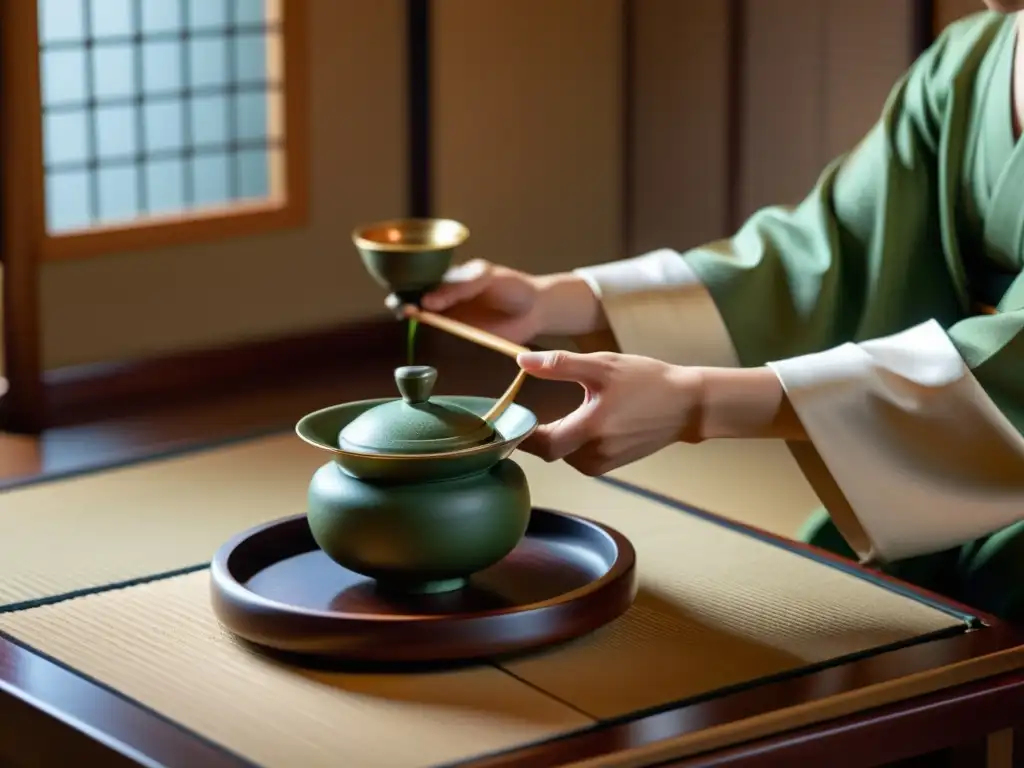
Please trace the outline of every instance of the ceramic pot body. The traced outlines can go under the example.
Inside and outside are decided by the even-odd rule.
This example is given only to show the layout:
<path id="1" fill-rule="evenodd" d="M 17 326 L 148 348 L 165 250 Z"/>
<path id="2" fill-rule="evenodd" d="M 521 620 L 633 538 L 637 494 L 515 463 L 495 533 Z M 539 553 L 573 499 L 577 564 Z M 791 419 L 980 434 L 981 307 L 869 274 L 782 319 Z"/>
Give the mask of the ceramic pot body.
<path id="1" fill-rule="evenodd" d="M 308 493 L 308 519 L 315 541 L 332 560 L 350 570 L 375 580 L 380 589 L 419 594 L 446 592 L 463 587 L 469 576 L 494 564 L 510 553 L 523 537 L 530 519 L 531 501 L 526 475 L 514 461 L 504 458 L 483 471 L 435 482 L 379 483 L 356 479 L 333 461 L 322 466 L 313 476 Z"/>

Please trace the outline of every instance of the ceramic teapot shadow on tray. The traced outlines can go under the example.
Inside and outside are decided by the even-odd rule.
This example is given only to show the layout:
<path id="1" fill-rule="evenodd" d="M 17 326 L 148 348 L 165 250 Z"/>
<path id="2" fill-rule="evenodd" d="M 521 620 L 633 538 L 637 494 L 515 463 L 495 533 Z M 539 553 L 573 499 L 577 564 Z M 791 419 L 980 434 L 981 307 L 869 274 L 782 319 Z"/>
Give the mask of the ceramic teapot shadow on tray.
<path id="1" fill-rule="evenodd" d="M 332 460 L 315 472 L 308 489 L 307 518 L 316 544 L 337 564 L 375 580 L 380 589 L 419 594 L 446 592 L 462 588 L 469 576 L 502 560 L 522 539 L 530 519 L 531 501 L 526 475 L 509 456 L 538 425 L 534 413 L 513 402 L 492 424 L 483 418 L 495 402 L 493 398 L 465 396 L 431 396 L 438 372 L 429 366 L 404 366 L 394 373 L 401 398 L 367 400 L 337 405 L 308 414 L 297 423 L 296 432 L 305 442 L 331 454 Z"/>

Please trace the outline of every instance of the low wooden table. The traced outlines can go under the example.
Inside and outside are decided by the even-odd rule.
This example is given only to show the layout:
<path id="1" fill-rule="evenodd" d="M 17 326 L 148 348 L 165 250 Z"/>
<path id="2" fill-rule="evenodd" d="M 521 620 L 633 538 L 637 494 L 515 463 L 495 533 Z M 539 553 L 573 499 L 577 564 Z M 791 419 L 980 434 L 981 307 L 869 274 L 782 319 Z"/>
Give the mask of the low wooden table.
<path id="1" fill-rule="evenodd" d="M 326 725 L 336 737 L 363 738 L 365 760 L 264 760 L 263 765 L 409 766 L 386 757 L 397 742 L 424 765 L 511 766 L 799 765 L 836 767 L 877 765 L 951 748 L 969 765 L 1005 765 L 1009 730 L 1024 725 L 1024 633 L 984 615 L 756 528 L 737 524 L 634 485 L 589 478 L 524 457 L 537 505 L 600 517 L 628 535 L 637 548 L 641 587 L 638 609 L 602 632 L 536 658 L 490 664 L 481 679 L 432 690 L 431 678 L 355 674 L 343 694 L 361 701 L 376 697 L 402 705 L 447 703 L 435 727 L 405 709 L 400 726 L 389 727 L 392 708 L 334 716 Z M 391 392 L 391 366 L 382 363 L 284 393 L 258 394 L 113 420 L 103 429 L 77 428 L 16 449 L 15 454 L 39 465 L 31 486 L 13 476 L 26 473 L 0 451 L 0 526 L 0 685 L 0 767 L 89 765 L 252 766 L 235 725 L 267 705 L 274 692 L 244 687 L 237 671 L 190 695 L 177 639 L 159 631 L 130 637 L 134 610 L 161 612 L 146 596 L 175 599 L 200 625 L 180 639 L 198 648 L 212 678 L 244 659 L 223 643 L 208 646 L 217 630 L 194 612 L 205 606 L 203 564 L 225 538 L 252 523 L 297 512 L 309 474 L 322 457 L 302 454 L 297 439 L 270 438 L 268 455 L 257 442 L 138 464 L 150 452 L 189 450 L 253 428 L 286 427 L 297 415 L 324 404 Z M 480 357 L 467 344 L 440 358 L 448 388 L 481 394 L 501 392 L 515 367 Z M 259 496 L 219 516 L 202 507 L 212 491 L 223 502 L 235 493 L 205 461 L 242 461 L 245 476 L 259 479 Z M 291 713 L 290 723 L 259 721 L 250 738 L 271 740 L 280 753 L 298 755 L 303 729 L 327 710 Z M 556 417 L 579 402 L 576 388 L 529 381 L 522 397 L 544 420 Z M 869 583 L 852 601 L 854 643 L 838 626 L 846 610 L 821 601 L 809 581 Z M 485 742 L 505 741 L 502 748 L 462 749 L 487 708 L 516 715 L 492 718 Z M 237 684 L 251 696 L 231 707 L 212 706 L 221 682 Z M 750 588 L 746 600 L 719 604 L 721 585 Z M 111 606 L 109 631 L 85 609 L 91 605 Z M 461 757 L 427 760 L 439 738 Z M 804 574 L 792 586 L 763 563 Z M 39 542 L 60 535 L 60 553 L 47 557 Z M 117 528 L 117 505 L 129 507 L 131 526 Z M 676 604 L 673 620 L 654 620 L 666 601 Z M 211 717 L 234 748 L 208 735 Z M 876 596 L 890 617 L 871 622 Z M 814 633 L 816 610 L 827 639 L 824 649 Z M 700 561 L 710 547 L 730 556 Z M 84 471 L 79 478 L 61 480 L 62 472 Z M 162 695 L 175 686 L 185 691 L 175 698 Z M 671 698 L 666 691 L 697 691 Z M 933 755 L 921 764 L 942 765 Z"/>
<path id="2" fill-rule="evenodd" d="M 812 702 L 1020 644 L 1022 638 L 996 624 L 986 628 L 852 661 L 824 670 L 814 671 L 650 713 L 642 713 L 545 744 L 526 747 L 464 763 L 468 767 L 528 766 L 537 768 L 566 765 L 589 758 L 622 756 L 622 763 L 611 759 L 606 765 L 706 766 L 711 765 L 798 765 L 869 766 L 981 740 L 982 748 L 969 754 L 981 761 L 986 738 L 1021 722 L 1024 693 L 1024 671 L 1009 672 L 896 703 L 679 760 L 649 762 L 629 755 L 693 732 Z M 0 763 L 5 766 L 86 765 L 238 767 L 252 765 L 50 659 L 7 640 L 0 640 Z"/>
<path id="3" fill-rule="evenodd" d="M 736 682 L 675 701 L 608 711 L 614 692 L 592 708 L 568 702 L 579 721 L 556 734 L 443 764 L 468 766 L 653 765 L 876 765 L 950 747 L 980 743 L 972 757 L 1006 748 L 1006 734 L 1024 721 L 1024 636 L 1002 622 L 804 546 L 716 516 L 621 481 L 587 479 L 618 500 L 601 514 L 614 514 L 628 528 L 650 510 L 671 510 L 679 520 L 765 547 L 797 554 L 787 561 L 825 577 L 839 570 L 879 586 L 879 594 L 898 593 L 909 611 L 923 611 L 922 605 L 950 618 L 949 625 L 923 636 L 879 640 L 879 646 L 805 663 L 787 663 L 784 672 Z M 96 642 L 75 612 L 59 613 L 84 601 L 79 592 L 112 599 L 152 585 L 201 578 L 202 564 L 103 584 L 78 567 L 77 576 L 34 598 L 0 604 L 0 608 L 0 766 L 79 765 L 243 766 L 255 764 L 166 714 L 38 647 L 51 645 L 66 652 L 78 643 L 94 645 L 74 653 L 97 657 Z M 538 465 L 529 464 L 535 491 L 565 499 L 576 496 L 571 475 Z M 524 665 L 494 663 L 537 694 L 563 707 L 562 695 L 529 678 L 530 660 Z M 292 456 L 283 438 L 267 448 L 304 474 L 306 457 Z M 113 557 L 113 547 L 127 547 L 130 541 L 88 541 L 96 559 Z M 0 498 L 9 503 L 50 484 L 11 490 Z M 638 547 L 641 572 L 659 545 L 654 535 L 646 550 Z M 152 480 L 124 477 L 125 493 Z M 110 654 L 136 652 L 128 641 L 111 647 Z M 560 671 L 549 663 L 540 680 L 556 680 Z M 47 612 L 49 624 L 32 623 L 33 612 Z M 96 482 L 123 470 L 94 473 Z M 678 654 L 691 652 L 684 639 L 678 642 Z M 63 639 L 54 637 L 66 626 L 71 627 Z M 402 732 L 381 735 L 402 740 Z M 232 710 L 217 716 L 232 719 Z M 168 476 L 169 488 L 179 479 Z"/>

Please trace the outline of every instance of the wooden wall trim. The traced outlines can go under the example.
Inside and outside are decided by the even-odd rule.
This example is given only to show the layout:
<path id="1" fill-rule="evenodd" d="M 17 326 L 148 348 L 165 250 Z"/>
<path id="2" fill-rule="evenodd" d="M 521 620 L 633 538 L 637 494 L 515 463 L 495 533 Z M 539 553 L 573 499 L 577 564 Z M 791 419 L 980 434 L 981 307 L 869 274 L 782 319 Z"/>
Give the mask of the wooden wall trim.
<path id="1" fill-rule="evenodd" d="M 334 375 L 365 366 L 386 358 L 394 358 L 398 365 L 405 348 L 405 325 L 388 317 L 292 335 L 259 340 L 217 349 L 206 349 L 143 360 L 69 367 L 47 371 L 45 375 L 46 428 L 75 425 L 214 396 L 228 397 L 252 389 L 255 381 L 261 387 L 284 385 L 297 379 Z"/>
<path id="2" fill-rule="evenodd" d="M 739 114 L 735 110 L 737 82 L 736 60 L 744 13 L 742 0 L 634 0 L 629 5 L 630 44 L 626 69 L 629 85 L 626 141 L 628 158 L 625 192 L 629 197 L 625 210 L 628 226 L 627 256 L 662 247 L 685 249 L 728 235 L 733 225 L 730 207 L 738 169 Z"/>
<path id="3" fill-rule="evenodd" d="M 38 79 L 20 69 L 26 58 L 35 55 L 37 35 L 35 4 L 16 0 L 3 0 L 0 4 L 0 151 L 2 159 L 2 267 L 4 272 L 2 301 L 5 367 L 8 389 L 3 398 L 2 429 L 13 432 L 33 433 L 42 427 L 44 412 L 41 341 L 39 268 L 32 238 L 38 224 L 36 217 L 42 197 L 41 176 L 31 165 L 40 150 L 41 137 L 37 129 L 40 97 Z"/>
<path id="4" fill-rule="evenodd" d="M 933 42 L 937 32 L 935 28 L 936 22 L 936 13 L 935 0 L 914 0 L 914 22 L 912 30 L 912 53 L 917 56 L 924 52 Z"/>
<path id="5" fill-rule="evenodd" d="M 305 333 L 259 339 L 220 348 L 208 348 L 142 360 L 73 366 L 52 370 L 45 373 L 46 429 L 81 425 L 139 414 L 147 415 L 165 407 L 220 399 L 228 408 L 233 398 L 256 392 L 280 391 L 299 382 L 309 384 L 360 376 L 360 369 L 404 365 L 407 347 L 406 324 L 386 314 L 361 322 L 311 330 Z M 416 359 L 428 361 L 446 353 L 453 343 L 468 344 L 437 329 L 422 328 L 416 339 Z M 367 397 L 389 396 L 386 390 Z M 532 349 L 544 348 L 538 344 L 529 344 Z"/>
<path id="6" fill-rule="evenodd" d="M 746 69 L 745 43 L 747 31 L 746 26 L 746 0 L 728 0 L 729 7 L 728 70 L 727 138 L 726 175 L 726 213 L 725 228 L 730 236 L 743 224 L 742 205 L 743 134 L 746 115 L 744 104 L 744 96 Z"/>
<path id="7" fill-rule="evenodd" d="M 621 112 L 620 140 L 621 184 L 621 242 L 620 247 L 621 257 L 634 256 L 636 213 L 636 167 L 637 153 L 636 138 L 637 100 L 637 55 L 644 42 L 638 39 L 638 3 L 631 0 L 623 0 L 621 15 L 622 21 L 620 94 Z"/>

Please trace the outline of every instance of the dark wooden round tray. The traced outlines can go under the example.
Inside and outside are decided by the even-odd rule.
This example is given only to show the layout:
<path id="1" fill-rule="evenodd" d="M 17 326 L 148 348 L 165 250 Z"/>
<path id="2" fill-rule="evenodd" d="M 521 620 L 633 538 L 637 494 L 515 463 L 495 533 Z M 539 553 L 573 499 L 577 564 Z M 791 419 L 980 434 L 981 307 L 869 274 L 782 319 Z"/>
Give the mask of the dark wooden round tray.
<path id="1" fill-rule="evenodd" d="M 526 534 L 518 547 L 501 562 L 471 577 L 468 587 L 453 593 L 411 597 L 380 593 L 371 581 L 331 561 L 315 544 L 303 514 L 247 530 L 221 547 L 211 563 L 211 587 L 214 612 L 225 627 L 246 641 L 276 651 L 299 655 L 379 662 L 429 662 L 460 661 L 519 653 L 583 636 L 616 618 L 629 608 L 636 595 L 635 551 L 627 539 L 614 529 L 571 515 L 535 508 Z"/>

